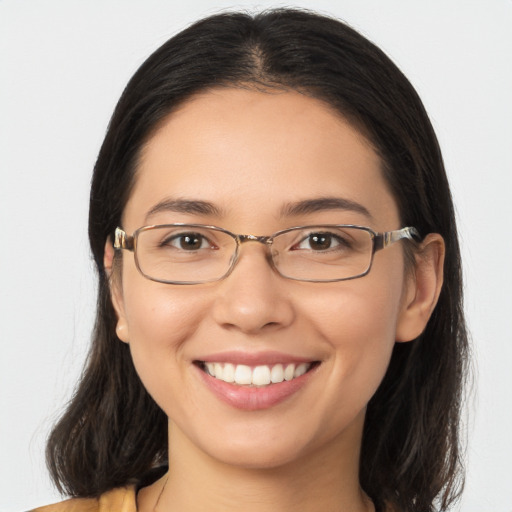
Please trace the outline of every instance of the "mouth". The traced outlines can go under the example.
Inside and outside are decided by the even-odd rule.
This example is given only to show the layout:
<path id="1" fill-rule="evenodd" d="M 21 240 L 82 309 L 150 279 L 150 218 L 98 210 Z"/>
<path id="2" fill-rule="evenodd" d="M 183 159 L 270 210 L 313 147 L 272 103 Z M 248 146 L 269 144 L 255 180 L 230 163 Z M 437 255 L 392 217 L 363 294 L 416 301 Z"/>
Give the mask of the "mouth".
<path id="1" fill-rule="evenodd" d="M 319 365 L 319 361 L 304 362 L 298 363 L 282 363 L 252 366 L 227 362 L 195 361 L 194 364 L 206 374 L 220 381 L 238 386 L 260 388 L 295 380 L 309 372 Z"/>

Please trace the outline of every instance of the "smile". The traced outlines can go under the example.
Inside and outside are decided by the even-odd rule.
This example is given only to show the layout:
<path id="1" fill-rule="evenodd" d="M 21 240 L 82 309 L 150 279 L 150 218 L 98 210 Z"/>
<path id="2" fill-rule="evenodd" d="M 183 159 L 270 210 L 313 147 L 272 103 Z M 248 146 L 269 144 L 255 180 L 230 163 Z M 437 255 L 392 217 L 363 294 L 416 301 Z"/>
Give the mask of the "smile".
<path id="1" fill-rule="evenodd" d="M 289 400 L 307 386 L 317 373 L 322 361 L 270 351 L 255 353 L 250 353 L 239 351 L 216 353 L 193 361 L 198 377 L 207 389 L 221 401 L 237 409 L 247 411 L 264 410 Z"/>
<path id="2" fill-rule="evenodd" d="M 224 382 L 241 386 L 260 387 L 268 386 L 286 381 L 291 381 L 302 376 L 312 369 L 316 364 L 315 362 L 305 363 L 295 363 L 281 364 L 250 366 L 242 364 L 238 364 L 217 362 L 199 362 L 199 366 L 204 372 L 213 377 Z"/>

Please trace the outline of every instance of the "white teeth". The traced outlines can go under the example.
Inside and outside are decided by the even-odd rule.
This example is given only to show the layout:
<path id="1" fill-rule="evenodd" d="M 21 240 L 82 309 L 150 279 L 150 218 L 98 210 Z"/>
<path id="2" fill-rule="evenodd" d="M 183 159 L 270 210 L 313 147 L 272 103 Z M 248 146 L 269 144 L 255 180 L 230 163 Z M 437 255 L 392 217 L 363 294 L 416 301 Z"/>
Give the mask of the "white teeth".
<path id="1" fill-rule="evenodd" d="M 236 365 L 229 363 L 209 362 L 205 362 L 205 371 L 210 375 L 220 380 L 230 383 L 234 383 L 242 385 L 265 386 L 276 383 L 280 383 L 284 381 L 289 381 L 305 374 L 311 367 L 311 363 L 289 364 L 285 366 L 278 364 L 272 366 L 264 365 L 253 367 L 245 365 Z"/>
<path id="2" fill-rule="evenodd" d="M 205 362 L 207 369 L 208 373 L 212 376 L 215 376 L 215 367 L 214 363 L 208 362 L 206 364 Z"/>
<path id="3" fill-rule="evenodd" d="M 226 382 L 231 383 L 235 381 L 235 367 L 232 363 L 228 363 L 224 365 L 224 368 L 222 380 Z"/>
<path id="4" fill-rule="evenodd" d="M 293 379 L 295 370 L 295 366 L 294 364 L 291 364 L 287 365 L 284 371 L 284 379 L 287 381 L 289 381 Z"/>
<path id="5" fill-rule="evenodd" d="M 258 366 L 254 368 L 252 375 L 252 384 L 257 386 L 261 386 L 270 384 L 271 380 L 271 372 L 268 366 Z"/>
<path id="6" fill-rule="evenodd" d="M 274 366 L 273 367 L 271 371 L 271 382 L 274 383 L 279 383 L 283 381 L 284 379 L 284 370 L 282 364 L 278 364 Z"/>
<path id="7" fill-rule="evenodd" d="M 308 365 L 304 363 L 302 363 L 297 366 L 294 373 L 294 378 L 300 377 L 301 376 L 305 374 L 308 368 Z"/>
<path id="8" fill-rule="evenodd" d="M 245 365 L 237 365 L 235 370 L 234 381 L 238 384 L 252 384 L 252 371 L 250 367 Z"/>
<path id="9" fill-rule="evenodd" d="M 221 364 L 219 363 L 214 363 L 214 376 L 219 379 L 223 379 L 223 368 Z"/>

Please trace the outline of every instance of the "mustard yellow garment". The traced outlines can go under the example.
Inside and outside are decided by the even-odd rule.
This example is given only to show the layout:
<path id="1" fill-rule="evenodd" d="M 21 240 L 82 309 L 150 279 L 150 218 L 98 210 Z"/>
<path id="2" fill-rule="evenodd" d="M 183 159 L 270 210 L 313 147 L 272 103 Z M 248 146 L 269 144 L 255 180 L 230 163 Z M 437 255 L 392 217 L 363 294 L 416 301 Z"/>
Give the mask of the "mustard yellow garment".
<path id="1" fill-rule="evenodd" d="M 69 499 L 55 504 L 44 506 L 33 510 L 30 512 L 136 512 L 137 508 L 136 503 L 136 499 L 135 486 L 128 486 L 111 490 L 102 495 L 98 499 L 92 498 L 79 498 Z"/>

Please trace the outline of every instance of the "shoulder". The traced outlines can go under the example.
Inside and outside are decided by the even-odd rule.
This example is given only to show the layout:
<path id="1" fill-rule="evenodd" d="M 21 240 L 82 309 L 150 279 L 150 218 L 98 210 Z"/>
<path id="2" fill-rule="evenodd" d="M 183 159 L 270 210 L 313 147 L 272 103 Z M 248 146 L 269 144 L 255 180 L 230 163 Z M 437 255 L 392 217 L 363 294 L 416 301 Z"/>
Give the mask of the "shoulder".
<path id="1" fill-rule="evenodd" d="M 35 509 L 29 512 L 136 512 L 137 508 L 136 503 L 136 499 L 135 486 L 118 488 L 113 489 L 105 493 L 98 498 L 73 498 L 54 504 L 45 506 Z"/>

